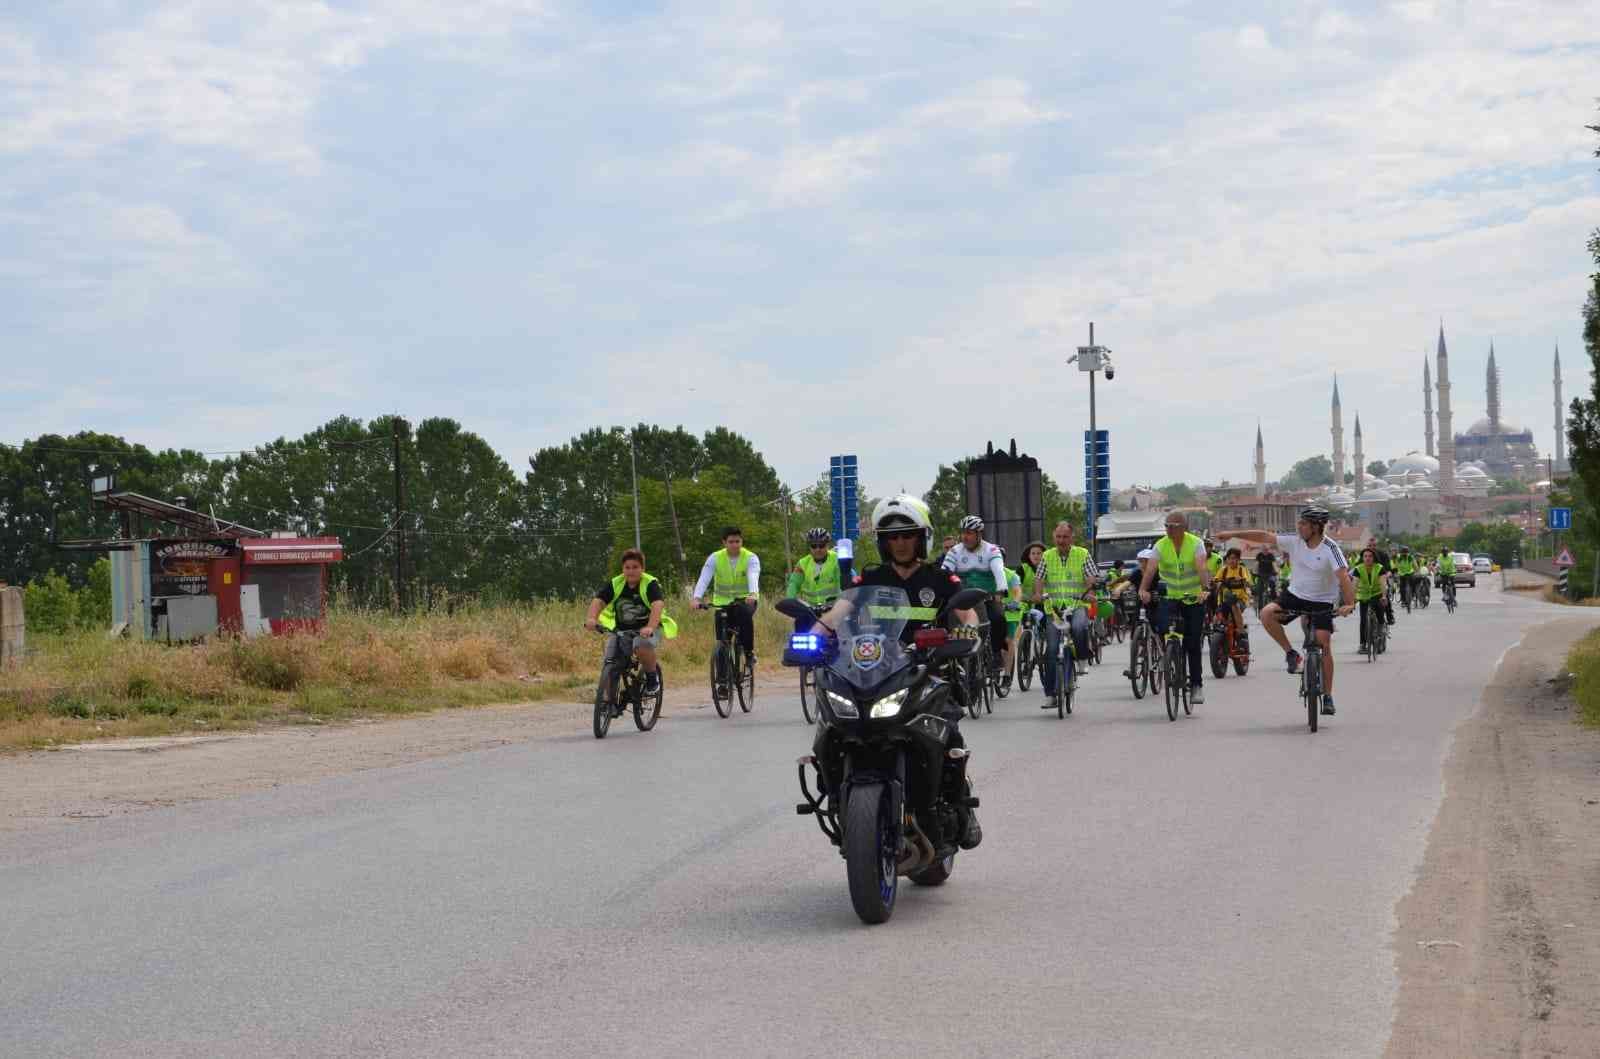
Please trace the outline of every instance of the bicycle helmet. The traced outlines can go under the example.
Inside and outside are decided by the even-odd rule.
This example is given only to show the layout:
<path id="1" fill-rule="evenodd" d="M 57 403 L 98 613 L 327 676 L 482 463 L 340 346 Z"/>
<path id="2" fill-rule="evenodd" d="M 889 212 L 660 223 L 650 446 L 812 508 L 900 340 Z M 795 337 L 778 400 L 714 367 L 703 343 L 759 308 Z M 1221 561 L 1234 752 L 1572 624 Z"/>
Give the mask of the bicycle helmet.
<path id="1" fill-rule="evenodd" d="M 825 545 L 829 543 L 831 539 L 831 533 L 826 529 L 819 527 L 810 529 L 806 532 L 805 539 L 808 546 L 814 546 Z"/>
<path id="2" fill-rule="evenodd" d="M 1327 509 L 1313 504 L 1301 510 L 1298 517 L 1302 520 L 1309 521 L 1318 525 L 1326 525 L 1331 516 Z"/>
<path id="3" fill-rule="evenodd" d="M 886 547 L 882 534 L 896 530 L 919 530 L 921 534 L 917 554 L 919 559 L 925 558 L 932 539 L 931 519 L 926 504 L 913 496 L 903 494 L 881 500 L 875 507 L 872 516 L 873 532 L 877 535 L 880 555 Z"/>
<path id="4" fill-rule="evenodd" d="M 985 528 L 984 520 L 980 516 L 974 515 L 967 515 L 960 522 L 959 527 L 962 532 L 971 531 L 982 533 Z"/>

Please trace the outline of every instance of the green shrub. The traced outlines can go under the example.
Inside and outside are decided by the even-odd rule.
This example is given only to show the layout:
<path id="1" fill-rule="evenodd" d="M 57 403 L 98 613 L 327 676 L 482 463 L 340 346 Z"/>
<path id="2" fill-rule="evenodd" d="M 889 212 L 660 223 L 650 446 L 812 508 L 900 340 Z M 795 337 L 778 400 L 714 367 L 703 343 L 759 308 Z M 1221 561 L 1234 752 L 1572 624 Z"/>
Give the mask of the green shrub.
<path id="1" fill-rule="evenodd" d="M 254 640 L 233 642 L 230 660 L 236 676 L 245 683 L 254 687 L 277 691 L 294 691 L 306 681 L 308 668 L 304 654 L 298 650 L 292 637 L 263 637 Z"/>
<path id="2" fill-rule="evenodd" d="M 1577 642 L 1570 650 L 1567 661 L 1567 665 L 1574 678 L 1573 695 L 1579 706 L 1581 720 L 1586 724 L 1600 726 L 1600 630 L 1596 630 Z"/>
<path id="3" fill-rule="evenodd" d="M 24 592 L 24 611 L 27 630 L 32 633 L 66 634 L 79 626 L 79 595 L 61 574 L 50 572 L 26 585 Z"/>

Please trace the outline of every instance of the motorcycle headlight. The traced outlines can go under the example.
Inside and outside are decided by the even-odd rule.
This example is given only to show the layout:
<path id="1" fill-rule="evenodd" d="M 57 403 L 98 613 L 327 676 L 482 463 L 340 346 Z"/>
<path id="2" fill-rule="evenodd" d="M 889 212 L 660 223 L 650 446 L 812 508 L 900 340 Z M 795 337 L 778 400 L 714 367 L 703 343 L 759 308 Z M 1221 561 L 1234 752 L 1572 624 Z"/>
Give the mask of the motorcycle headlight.
<path id="1" fill-rule="evenodd" d="M 830 691 L 826 691 L 827 700 L 833 713 L 839 718 L 852 719 L 859 718 L 859 709 L 853 700 Z"/>
<path id="2" fill-rule="evenodd" d="M 904 689 L 877 700 L 872 706 L 869 713 L 869 719 L 881 719 L 892 718 L 899 713 L 907 698 L 909 689 Z"/>

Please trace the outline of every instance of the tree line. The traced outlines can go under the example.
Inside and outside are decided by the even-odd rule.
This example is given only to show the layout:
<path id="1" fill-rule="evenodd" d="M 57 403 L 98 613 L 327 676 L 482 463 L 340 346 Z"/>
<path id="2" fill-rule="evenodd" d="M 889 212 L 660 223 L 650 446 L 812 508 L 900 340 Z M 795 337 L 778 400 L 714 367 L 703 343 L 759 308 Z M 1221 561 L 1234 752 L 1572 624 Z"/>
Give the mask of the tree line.
<path id="1" fill-rule="evenodd" d="M 335 586 L 346 599 L 365 605 L 430 605 L 453 598 L 570 598 L 587 594 L 614 571 L 619 552 L 635 542 L 633 482 L 637 473 L 639 538 L 652 572 L 674 590 L 693 583 L 707 552 L 718 547 L 722 527 L 736 524 L 762 559 L 764 590 L 782 588 L 786 556 L 802 554 L 805 529 L 833 524 L 826 473 L 803 489 L 789 491 L 750 440 L 722 427 L 701 434 L 653 425 L 597 427 L 534 454 L 520 477 L 483 439 L 449 418 L 431 418 L 414 425 L 396 416 L 366 420 L 341 416 L 296 439 L 281 438 L 245 452 L 213 453 L 189 449 L 157 450 L 105 433 L 51 434 L 0 447 L 0 580 L 26 584 L 53 572 L 76 590 L 95 582 L 98 552 L 59 550 L 57 542 L 117 537 L 120 527 L 116 514 L 91 502 L 91 479 L 114 475 L 117 488 L 171 501 L 180 497 L 194 510 L 258 529 L 340 537 L 347 557 L 335 569 Z M 927 498 L 937 527 L 952 532 L 965 511 L 962 496 L 967 459 L 939 467 Z M 1046 519 L 1082 520 L 1083 508 L 1045 477 Z M 135 536 L 162 536 L 164 527 L 143 524 Z M 862 562 L 876 561 L 869 541 L 857 547 Z M 860 508 L 864 517 L 874 501 L 863 486 Z"/>

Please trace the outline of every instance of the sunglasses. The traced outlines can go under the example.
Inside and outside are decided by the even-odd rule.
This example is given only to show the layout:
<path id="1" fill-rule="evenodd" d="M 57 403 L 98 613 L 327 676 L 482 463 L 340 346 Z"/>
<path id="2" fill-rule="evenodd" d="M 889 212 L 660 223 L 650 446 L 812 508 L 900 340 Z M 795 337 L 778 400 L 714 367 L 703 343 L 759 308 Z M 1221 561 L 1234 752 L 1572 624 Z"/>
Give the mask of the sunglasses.
<path id="1" fill-rule="evenodd" d="M 910 539 L 914 539 L 921 536 L 920 531 L 891 531 L 880 534 L 883 538 L 890 541 Z"/>

